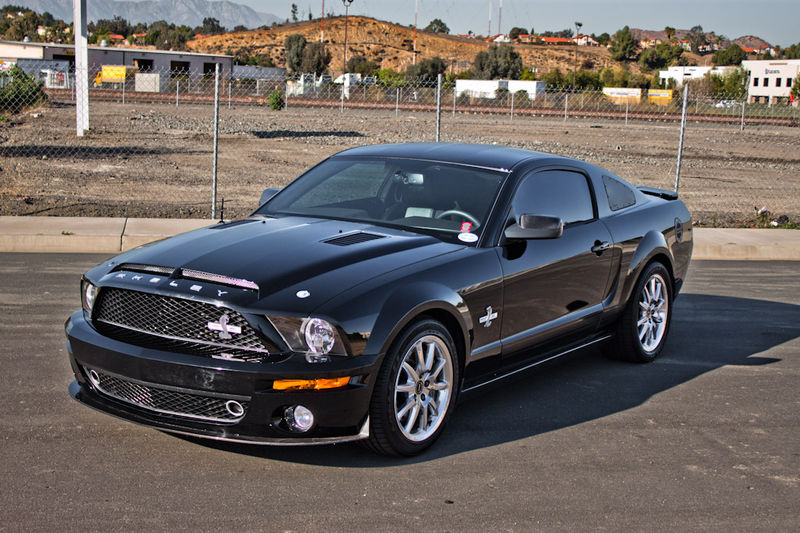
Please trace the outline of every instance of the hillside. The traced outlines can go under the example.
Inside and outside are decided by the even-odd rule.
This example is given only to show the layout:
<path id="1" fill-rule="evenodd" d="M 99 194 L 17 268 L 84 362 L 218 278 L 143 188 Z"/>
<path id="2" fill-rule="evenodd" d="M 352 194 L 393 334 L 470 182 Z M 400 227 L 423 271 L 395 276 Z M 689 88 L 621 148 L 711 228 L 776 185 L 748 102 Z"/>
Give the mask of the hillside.
<path id="1" fill-rule="evenodd" d="M 403 71 L 413 63 L 414 29 L 367 17 L 351 16 L 348 20 L 348 58 L 361 55 L 379 64 L 381 68 L 390 68 L 397 71 Z M 298 33 L 304 35 L 308 41 L 320 41 L 320 20 L 286 24 L 262 30 L 253 30 L 206 37 L 188 42 L 189 49 L 196 52 L 235 54 L 243 50 L 247 55 L 261 54 L 270 56 L 278 67 L 285 65 L 284 41 L 288 35 Z M 417 30 L 417 60 L 439 56 L 450 64 L 449 72 L 458 72 L 470 67 L 476 55 L 489 47 L 485 41 Z M 573 70 L 575 63 L 575 46 L 514 45 L 521 55 L 525 66 L 545 72 L 559 67 L 562 71 Z M 334 73 L 342 72 L 343 63 L 344 33 L 344 16 L 325 20 L 325 42 L 332 55 L 332 59 L 329 70 Z M 601 47 L 580 47 L 578 51 L 578 63 L 590 62 L 594 69 L 615 65 L 607 50 Z"/>

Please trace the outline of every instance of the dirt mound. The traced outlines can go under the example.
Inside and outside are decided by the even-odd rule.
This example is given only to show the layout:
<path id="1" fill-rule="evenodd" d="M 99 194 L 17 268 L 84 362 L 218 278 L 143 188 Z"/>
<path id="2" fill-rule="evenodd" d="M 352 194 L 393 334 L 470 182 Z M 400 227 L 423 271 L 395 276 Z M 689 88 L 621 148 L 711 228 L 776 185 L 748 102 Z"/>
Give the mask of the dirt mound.
<path id="1" fill-rule="evenodd" d="M 414 62 L 415 38 L 415 29 L 367 17 L 350 16 L 347 23 L 347 35 L 348 57 L 361 55 L 385 68 L 403 71 Z M 189 49 L 196 52 L 234 54 L 243 51 L 250 55 L 257 54 L 268 55 L 277 66 L 285 66 L 284 42 L 288 35 L 298 33 L 304 35 L 308 41 L 318 41 L 323 37 L 320 19 L 277 26 L 271 28 L 230 33 L 200 38 L 189 42 Z M 450 72 L 459 72 L 470 67 L 476 55 L 488 47 L 487 42 L 477 39 L 434 33 L 418 30 L 416 34 L 416 61 L 437 56 L 446 60 L 450 66 Z M 516 44 L 515 48 L 521 55 L 525 66 L 547 72 L 555 68 L 568 71 L 575 67 L 575 46 L 549 46 Z M 343 16 L 324 20 L 324 41 L 333 57 L 329 69 L 333 73 L 342 72 L 344 48 L 345 20 Z M 580 47 L 578 51 L 578 63 L 596 69 L 615 65 L 608 52 L 604 47 Z"/>

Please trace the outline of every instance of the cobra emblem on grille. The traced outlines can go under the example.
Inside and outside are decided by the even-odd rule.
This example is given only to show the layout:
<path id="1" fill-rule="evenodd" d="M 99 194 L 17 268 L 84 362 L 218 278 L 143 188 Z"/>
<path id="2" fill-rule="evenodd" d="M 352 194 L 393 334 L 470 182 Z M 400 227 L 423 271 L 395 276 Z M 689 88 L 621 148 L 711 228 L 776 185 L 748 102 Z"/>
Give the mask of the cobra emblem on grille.
<path id="1" fill-rule="evenodd" d="M 222 314 L 218 320 L 218 322 L 208 322 L 206 327 L 210 330 L 219 332 L 218 335 L 220 339 L 227 340 L 232 338 L 231 334 L 241 334 L 241 327 L 232 325 L 229 324 L 229 318 L 227 314 Z"/>

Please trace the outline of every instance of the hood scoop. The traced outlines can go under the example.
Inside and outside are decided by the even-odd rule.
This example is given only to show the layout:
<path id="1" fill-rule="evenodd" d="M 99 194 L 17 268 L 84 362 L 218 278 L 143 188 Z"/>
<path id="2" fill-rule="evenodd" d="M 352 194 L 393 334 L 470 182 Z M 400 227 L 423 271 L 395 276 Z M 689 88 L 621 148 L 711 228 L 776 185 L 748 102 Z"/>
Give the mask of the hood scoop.
<path id="1" fill-rule="evenodd" d="M 347 246 L 379 239 L 386 237 L 385 235 L 365 232 L 356 232 L 324 240 L 322 242 L 339 246 Z"/>

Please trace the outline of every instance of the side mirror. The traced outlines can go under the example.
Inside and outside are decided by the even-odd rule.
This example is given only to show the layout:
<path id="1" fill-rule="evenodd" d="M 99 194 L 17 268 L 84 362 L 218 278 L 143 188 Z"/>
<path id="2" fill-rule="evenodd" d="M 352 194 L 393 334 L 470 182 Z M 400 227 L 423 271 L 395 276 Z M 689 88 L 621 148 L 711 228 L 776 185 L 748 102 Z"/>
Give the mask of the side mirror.
<path id="1" fill-rule="evenodd" d="M 259 207 L 264 204 L 274 196 L 282 189 L 280 188 L 268 188 L 263 191 L 260 200 Z"/>
<path id="2" fill-rule="evenodd" d="M 563 221 L 558 217 L 524 214 L 519 217 L 519 222 L 510 226 L 505 230 L 504 235 L 506 239 L 513 240 L 548 239 L 558 238 L 562 236 L 564 227 Z"/>

